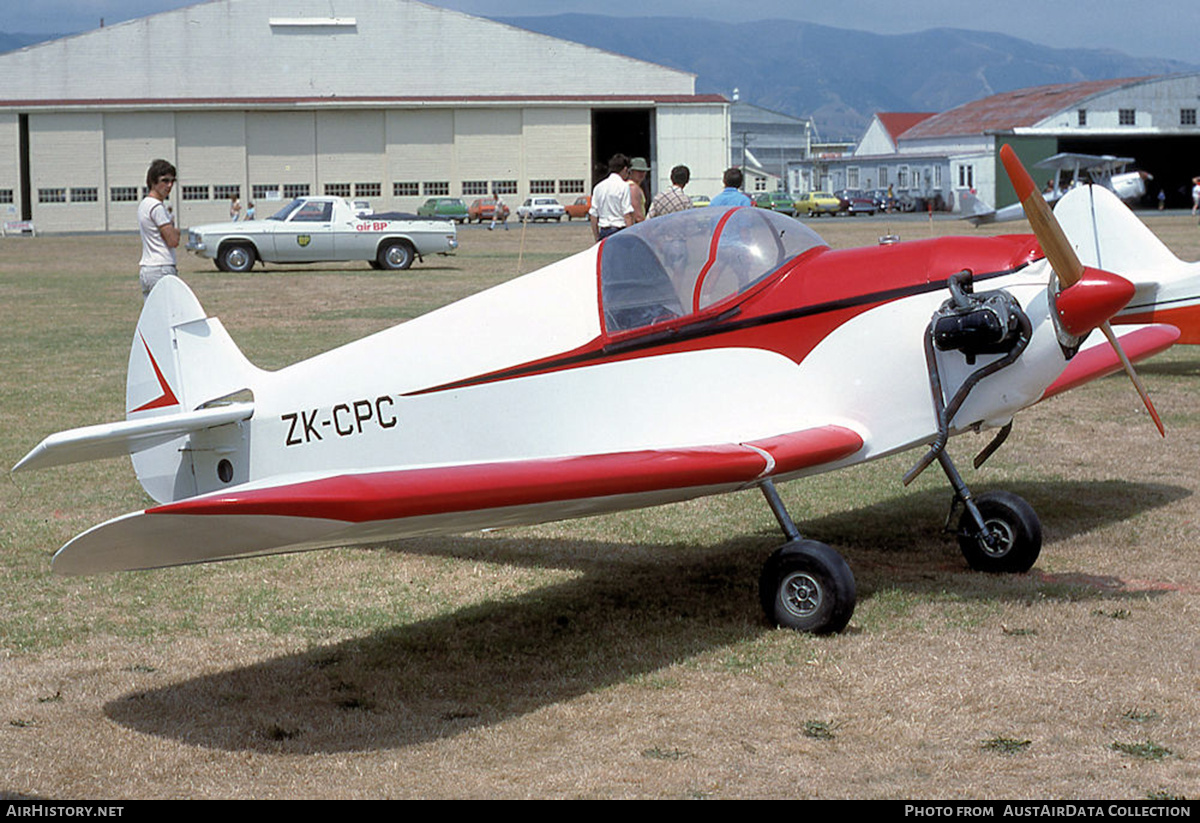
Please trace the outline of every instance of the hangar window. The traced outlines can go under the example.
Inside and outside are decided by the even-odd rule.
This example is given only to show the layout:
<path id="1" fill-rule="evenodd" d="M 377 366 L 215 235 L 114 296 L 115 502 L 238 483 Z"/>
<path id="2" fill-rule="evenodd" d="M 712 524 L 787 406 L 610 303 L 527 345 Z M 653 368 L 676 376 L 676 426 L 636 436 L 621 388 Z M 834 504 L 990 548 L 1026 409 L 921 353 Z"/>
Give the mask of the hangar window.
<path id="1" fill-rule="evenodd" d="M 427 196 L 445 196 L 449 195 L 449 183 L 445 181 L 425 181 L 422 185 L 423 194 Z"/>
<path id="2" fill-rule="evenodd" d="M 1136 124 L 1136 113 L 1135 109 L 1127 109 L 1123 108 L 1118 110 L 1118 119 L 1119 125 L 1126 126 L 1132 126 Z"/>
<path id="3" fill-rule="evenodd" d="M 530 194 L 555 194 L 555 180 L 530 180 Z"/>
<path id="4" fill-rule="evenodd" d="M 278 199 L 279 195 L 279 184 L 254 184 L 252 187 L 252 199 L 257 200 Z"/>
<path id="5" fill-rule="evenodd" d="M 38 188 L 38 203 L 67 203 L 66 188 Z"/>
<path id="6" fill-rule="evenodd" d="M 378 183 L 355 183 L 354 187 L 355 193 L 354 197 L 381 197 L 382 184 Z"/>
<path id="7" fill-rule="evenodd" d="M 114 202 L 134 202 L 138 201 L 138 191 L 136 186 L 118 186 L 110 188 L 110 200 Z"/>
<path id="8" fill-rule="evenodd" d="M 209 200 L 210 190 L 208 185 L 186 185 L 182 187 L 182 200 L 187 201 L 204 201 Z"/>
<path id="9" fill-rule="evenodd" d="M 1077 125 L 1082 127 L 1087 125 L 1087 109 L 1079 109 L 1077 112 Z"/>
<path id="10" fill-rule="evenodd" d="M 493 190 L 495 194 L 506 194 L 511 195 L 517 193 L 517 182 L 514 180 L 498 180 L 493 182 Z"/>
<path id="11" fill-rule="evenodd" d="M 13 189 L 0 189 L 0 204 L 9 204 L 14 203 L 14 193 Z"/>
<path id="12" fill-rule="evenodd" d="M 462 192 L 464 196 L 486 196 L 488 193 L 488 181 L 473 180 L 469 181 L 463 181 L 462 186 Z"/>
<path id="13" fill-rule="evenodd" d="M 351 183 L 326 183 L 324 186 L 324 193 L 326 196 L 351 197 Z"/>
<path id="14" fill-rule="evenodd" d="M 581 194 L 585 192 L 585 184 L 583 179 L 559 180 L 559 192 L 563 194 Z"/>
<path id="15" fill-rule="evenodd" d="M 70 191 L 70 199 L 72 203 L 93 202 L 98 202 L 98 189 L 94 187 L 73 187 Z"/>
<path id="16" fill-rule="evenodd" d="M 228 184 L 217 184 L 213 186 L 213 197 L 217 200 L 229 200 L 235 198 L 240 198 L 240 185 Z"/>
<path id="17" fill-rule="evenodd" d="M 419 196 L 419 184 L 415 182 L 395 182 L 393 186 L 393 196 L 398 197 L 414 197 Z"/>
<path id="18" fill-rule="evenodd" d="M 1197 110 L 1194 108 L 1186 108 L 1180 110 L 1180 125 L 1193 126 L 1197 124 Z"/>
<path id="19" fill-rule="evenodd" d="M 283 185 L 283 197 L 290 200 L 300 197 L 306 197 L 310 195 L 310 185 L 307 183 L 292 183 Z"/>

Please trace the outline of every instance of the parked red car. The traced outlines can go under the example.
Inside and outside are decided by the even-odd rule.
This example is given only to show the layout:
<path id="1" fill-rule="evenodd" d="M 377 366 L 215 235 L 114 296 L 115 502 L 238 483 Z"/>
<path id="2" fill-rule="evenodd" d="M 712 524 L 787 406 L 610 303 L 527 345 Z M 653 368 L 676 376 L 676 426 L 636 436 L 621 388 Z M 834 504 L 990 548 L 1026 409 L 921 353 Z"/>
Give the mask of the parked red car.
<path id="1" fill-rule="evenodd" d="M 574 202 L 565 206 L 566 215 L 568 220 L 575 218 L 580 218 L 587 219 L 591 201 L 591 196 L 582 196 L 577 198 Z"/>
<path id="2" fill-rule="evenodd" d="M 473 221 L 481 223 L 486 221 L 490 222 L 493 218 L 493 213 L 496 207 L 496 200 L 492 198 L 480 198 L 472 202 L 468 209 L 468 223 Z M 496 219 L 505 222 L 510 212 L 507 205 L 501 204 L 501 212 Z"/>

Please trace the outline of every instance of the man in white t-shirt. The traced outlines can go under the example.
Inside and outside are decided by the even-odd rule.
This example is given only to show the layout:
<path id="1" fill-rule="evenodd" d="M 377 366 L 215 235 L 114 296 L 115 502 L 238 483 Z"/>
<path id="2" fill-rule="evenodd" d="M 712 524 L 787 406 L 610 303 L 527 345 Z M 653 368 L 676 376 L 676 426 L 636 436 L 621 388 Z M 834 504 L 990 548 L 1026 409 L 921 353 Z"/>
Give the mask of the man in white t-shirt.
<path id="1" fill-rule="evenodd" d="M 596 242 L 611 234 L 633 224 L 634 218 L 629 185 L 627 179 L 630 161 L 625 154 L 615 154 L 608 163 L 609 176 L 594 187 L 589 212 L 589 218 Z"/>
<path id="2" fill-rule="evenodd" d="M 164 276 L 177 274 L 175 251 L 180 241 L 180 232 L 166 203 L 177 177 L 175 168 L 169 161 L 158 159 L 152 162 L 147 174 L 147 184 L 149 191 L 138 207 L 138 220 L 142 243 L 139 277 L 144 299 L 148 296 L 155 283 Z"/>

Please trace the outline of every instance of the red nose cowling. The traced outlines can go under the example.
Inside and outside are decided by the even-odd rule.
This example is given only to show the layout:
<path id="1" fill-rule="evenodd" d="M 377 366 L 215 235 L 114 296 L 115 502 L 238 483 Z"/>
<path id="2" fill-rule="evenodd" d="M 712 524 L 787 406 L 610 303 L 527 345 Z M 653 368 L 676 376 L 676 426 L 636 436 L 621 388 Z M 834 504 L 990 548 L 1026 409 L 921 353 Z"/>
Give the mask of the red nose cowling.
<path id="1" fill-rule="evenodd" d="M 1135 287 L 1131 282 L 1115 274 L 1097 269 L 1085 267 L 1081 279 L 1073 285 L 1056 295 L 1056 305 L 1061 324 L 1072 336 L 1081 337 L 1102 324 L 1123 308 L 1134 295 Z"/>

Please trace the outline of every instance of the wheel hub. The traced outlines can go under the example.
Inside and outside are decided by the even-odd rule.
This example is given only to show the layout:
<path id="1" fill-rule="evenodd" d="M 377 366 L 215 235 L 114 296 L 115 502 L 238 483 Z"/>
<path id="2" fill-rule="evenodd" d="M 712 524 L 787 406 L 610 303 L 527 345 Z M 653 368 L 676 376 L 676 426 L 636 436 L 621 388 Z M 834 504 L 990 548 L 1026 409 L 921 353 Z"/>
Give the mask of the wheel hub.
<path id="1" fill-rule="evenodd" d="M 781 601 L 784 608 L 791 614 L 797 617 L 807 617 L 817 612 L 821 605 L 822 599 L 822 591 L 818 582 L 811 575 L 801 572 L 795 572 L 784 578 L 780 585 Z"/>
<path id="2" fill-rule="evenodd" d="M 986 533 L 980 536 L 980 546 L 985 553 L 993 557 L 1002 557 L 1007 554 L 1014 544 L 1016 539 L 1016 535 L 1012 525 L 1002 520 L 988 520 L 985 524 L 987 528 Z"/>

